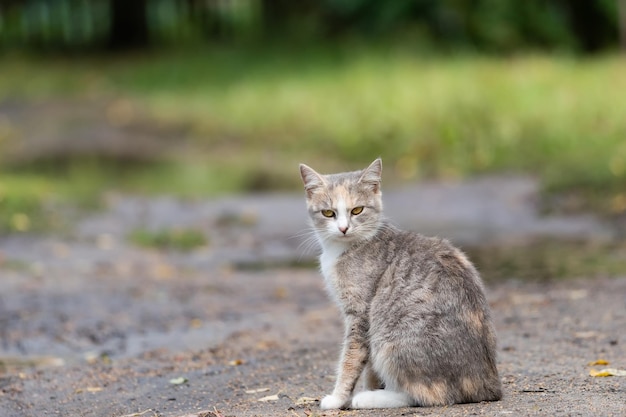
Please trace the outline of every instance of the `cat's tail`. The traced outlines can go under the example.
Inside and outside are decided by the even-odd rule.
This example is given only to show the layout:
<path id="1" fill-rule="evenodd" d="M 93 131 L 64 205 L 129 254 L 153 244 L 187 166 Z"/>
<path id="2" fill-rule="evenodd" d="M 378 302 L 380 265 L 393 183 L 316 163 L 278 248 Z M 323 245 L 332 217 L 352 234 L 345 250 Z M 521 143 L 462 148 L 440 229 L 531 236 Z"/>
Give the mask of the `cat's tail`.
<path id="1" fill-rule="evenodd" d="M 409 394 L 402 392 L 380 389 L 381 390 L 364 391 L 357 394 L 352 401 L 351 408 L 356 409 L 396 408 L 405 407 L 416 405 L 414 401 Z"/>
<path id="2" fill-rule="evenodd" d="M 449 405 L 457 403 L 471 403 L 485 401 L 496 401 L 502 398 L 501 385 L 496 373 L 490 378 L 475 378 L 465 377 L 461 378 L 459 384 L 450 385 L 442 381 L 427 384 L 419 383 L 414 383 L 407 387 L 407 391 L 410 395 L 416 405 L 423 406 L 436 406 Z"/>

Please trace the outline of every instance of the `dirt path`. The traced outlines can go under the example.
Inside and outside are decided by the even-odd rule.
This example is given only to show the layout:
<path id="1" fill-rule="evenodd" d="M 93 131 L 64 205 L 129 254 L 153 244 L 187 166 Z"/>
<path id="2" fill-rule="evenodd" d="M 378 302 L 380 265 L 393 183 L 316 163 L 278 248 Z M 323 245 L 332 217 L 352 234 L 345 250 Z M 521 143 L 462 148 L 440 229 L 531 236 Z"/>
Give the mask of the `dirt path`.
<path id="1" fill-rule="evenodd" d="M 342 330 L 339 315 L 325 295 L 321 278 L 314 269 L 292 268 L 293 260 L 303 261 L 298 239 L 291 239 L 304 226 L 301 196 L 252 196 L 191 203 L 168 199 L 111 198 L 109 210 L 80 221 L 70 237 L 4 237 L 0 241 L 0 417 L 55 415 L 64 416 L 305 416 L 309 415 L 346 416 L 477 415 L 626 416 L 626 377 L 592 378 L 587 363 L 603 358 L 614 368 L 626 369 L 626 277 L 599 277 L 527 284 L 508 279 L 488 287 L 499 336 L 499 366 L 506 393 L 503 402 L 368 412 L 319 412 L 319 398 L 331 390 Z M 405 227 L 431 232 L 436 228 L 457 241 L 505 242 L 506 238 L 523 239 L 538 233 L 572 236 L 605 236 L 607 228 L 593 219 L 549 219 L 537 217 L 532 208 L 532 188 L 524 181 L 508 187 L 497 181 L 482 181 L 387 193 L 389 214 Z M 211 244 L 188 254 L 139 249 L 129 245 L 124 236 L 135 227 L 184 227 L 197 227 L 209 235 Z M 464 206 L 444 212 L 435 208 L 463 200 Z M 402 210 L 416 193 L 424 199 Z"/>
<path id="2" fill-rule="evenodd" d="M 88 360 L 75 360 L 63 366 L 5 372 L 0 381 L 2 415 L 7 417 L 51 415 L 76 416 L 119 416 L 142 412 L 146 415 L 178 416 L 216 409 L 223 415 L 237 416 L 340 415 L 398 416 L 403 415 L 480 415 L 623 416 L 626 412 L 626 379 L 618 377 L 590 378 L 588 362 L 602 358 L 611 362 L 611 367 L 625 368 L 626 278 L 535 285 L 508 283 L 491 288 L 490 295 L 500 340 L 499 365 L 505 388 L 505 399 L 497 403 L 461 405 L 443 408 L 408 409 L 379 412 L 320 412 L 317 400 L 331 389 L 341 330 L 337 312 L 326 300 L 319 277 L 314 272 L 285 270 L 259 273 L 224 273 L 213 277 L 217 283 L 211 288 L 201 287 L 202 279 L 190 277 L 157 283 L 175 298 L 180 297 L 182 287 L 188 289 L 184 299 L 172 299 L 195 314 L 182 323 L 173 315 L 162 322 L 173 330 L 202 328 L 202 323 L 220 317 L 236 329 L 223 341 L 208 348 L 153 349 L 128 358 L 110 359 L 103 353 Z M 64 337 L 80 339 L 80 316 L 66 319 Z M 158 312 L 166 301 L 156 301 L 148 291 L 138 296 L 141 302 L 155 303 Z M 181 377 L 188 381 L 177 386 L 169 381 Z M 265 402 L 258 400 L 276 394 L 278 400 Z M 313 403 L 300 405 L 305 397 L 316 399 Z M 89 288 L 82 288 L 74 296 L 79 297 Z M 157 284 L 148 280 L 142 284 Z"/>

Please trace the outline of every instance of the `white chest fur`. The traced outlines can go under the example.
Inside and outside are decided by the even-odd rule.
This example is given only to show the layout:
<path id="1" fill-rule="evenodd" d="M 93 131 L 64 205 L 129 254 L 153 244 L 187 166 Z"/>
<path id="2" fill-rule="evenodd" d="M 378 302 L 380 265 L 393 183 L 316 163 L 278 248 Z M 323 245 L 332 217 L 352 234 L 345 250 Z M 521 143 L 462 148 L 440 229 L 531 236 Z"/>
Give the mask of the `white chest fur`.
<path id="1" fill-rule="evenodd" d="M 320 262 L 321 271 L 324 276 L 326 280 L 333 280 L 335 273 L 335 268 L 338 258 L 342 255 L 346 248 L 344 245 L 338 244 L 327 244 L 323 246 L 323 251 L 319 258 Z"/>

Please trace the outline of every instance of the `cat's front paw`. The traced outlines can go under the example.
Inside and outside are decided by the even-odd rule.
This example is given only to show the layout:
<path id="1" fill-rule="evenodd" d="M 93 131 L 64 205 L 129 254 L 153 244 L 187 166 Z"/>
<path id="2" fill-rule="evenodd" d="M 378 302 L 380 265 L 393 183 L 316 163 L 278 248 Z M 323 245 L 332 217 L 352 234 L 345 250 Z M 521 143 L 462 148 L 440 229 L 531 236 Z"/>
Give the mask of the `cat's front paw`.
<path id="1" fill-rule="evenodd" d="M 327 395 L 321 400 L 320 404 L 320 408 L 324 410 L 335 409 L 339 409 L 344 407 L 347 401 L 347 400 L 341 398 L 337 396 L 331 395 Z"/>

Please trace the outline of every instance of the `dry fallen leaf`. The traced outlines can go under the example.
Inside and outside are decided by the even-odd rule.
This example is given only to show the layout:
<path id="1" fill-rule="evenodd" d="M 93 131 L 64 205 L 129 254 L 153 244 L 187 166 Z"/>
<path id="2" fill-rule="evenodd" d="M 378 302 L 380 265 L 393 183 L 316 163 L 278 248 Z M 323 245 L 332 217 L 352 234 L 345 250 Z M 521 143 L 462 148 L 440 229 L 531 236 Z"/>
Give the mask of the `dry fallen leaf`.
<path id="1" fill-rule="evenodd" d="M 180 385 L 185 383 L 188 382 L 188 379 L 183 377 L 177 377 L 179 378 L 174 378 L 169 380 L 169 383 L 175 385 Z"/>
<path id="2" fill-rule="evenodd" d="M 588 366 L 596 366 L 605 365 L 609 365 L 609 362 L 603 359 L 598 359 L 598 360 L 591 362 L 588 363 Z"/>
<path id="3" fill-rule="evenodd" d="M 194 414 L 186 414 L 179 417 L 225 417 L 220 411 L 219 412 L 215 406 L 213 410 L 213 411 L 208 410 L 192 413 Z M 122 416 L 125 417 L 127 416 Z"/>
<path id="4" fill-rule="evenodd" d="M 299 397 L 295 402 L 296 405 L 306 405 L 317 402 L 318 400 L 316 398 L 308 397 Z"/>
<path id="5" fill-rule="evenodd" d="M 597 338 L 599 335 L 599 333 L 594 331 L 583 331 L 579 332 L 575 332 L 573 336 L 579 339 L 586 339 Z"/>
<path id="6" fill-rule="evenodd" d="M 591 377 L 599 377 L 620 376 L 626 376 L 626 370 L 622 370 L 613 368 L 606 368 L 599 371 L 594 370 L 596 369 L 591 369 L 589 373 Z"/>
<path id="7" fill-rule="evenodd" d="M 273 295 L 275 299 L 279 300 L 283 300 L 288 298 L 288 290 L 284 287 L 277 287 L 274 289 L 274 293 Z"/>
<path id="8" fill-rule="evenodd" d="M 262 402 L 277 401 L 279 398 L 277 394 L 273 395 L 272 395 L 261 398 L 256 401 Z"/>
<path id="9" fill-rule="evenodd" d="M 147 410 L 140 412 L 133 413 L 121 416 L 119 417 L 141 417 L 143 416 L 147 413 L 152 412 L 153 414 L 151 415 L 156 416 L 156 413 L 151 409 L 147 409 Z"/>
<path id="10" fill-rule="evenodd" d="M 158 279 L 162 280 L 166 280 L 172 278 L 175 274 L 175 268 L 171 265 L 164 262 L 156 264 L 152 266 L 152 276 Z"/>
<path id="11" fill-rule="evenodd" d="M 248 390 L 245 391 L 246 394 L 252 394 L 257 393 L 266 392 L 270 390 L 270 388 L 264 387 L 265 388 L 260 388 Z"/>

